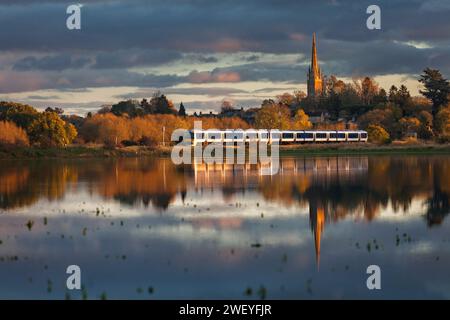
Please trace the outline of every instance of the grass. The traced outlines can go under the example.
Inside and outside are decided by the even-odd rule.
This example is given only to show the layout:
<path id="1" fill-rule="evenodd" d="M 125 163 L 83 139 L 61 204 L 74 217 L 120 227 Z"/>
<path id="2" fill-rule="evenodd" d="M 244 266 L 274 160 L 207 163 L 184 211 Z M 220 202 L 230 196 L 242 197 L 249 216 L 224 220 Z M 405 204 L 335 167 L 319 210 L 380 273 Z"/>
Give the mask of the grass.
<path id="1" fill-rule="evenodd" d="M 282 146 L 280 148 L 280 155 L 288 156 L 303 155 L 336 155 L 334 154 L 351 155 L 358 154 L 365 155 L 376 154 L 380 155 L 387 154 L 450 154 L 450 144 L 426 144 L 422 143 L 412 144 L 399 144 L 377 145 L 366 143 L 368 144 L 360 144 L 340 145 L 336 144 L 330 145 L 304 145 Z"/>
<path id="2" fill-rule="evenodd" d="M 168 147 L 164 148 L 150 149 L 152 148 L 135 146 L 112 149 L 105 148 L 101 146 L 83 146 L 75 145 L 62 148 L 47 148 L 27 147 L 5 148 L 0 146 L 0 159 L 24 159 L 47 158 L 96 158 L 119 157 L 155 156 L 164 156 L 170 154 L 170 150 Z"/>
<path id="3" fill-rule="evenodd" d="M 348 155 L 359 154 L 363 155 L 378 154 L 450 154 L 450 144 L 422 143 L 401 143 L 397 142 L 386 145 L 376 145 L 368 143 L 362 144 L 357 143 L 353 144 L 320 144 L 298 145 L 280 145 L 280 156 L 313 155 Z M 105 148 L 101 146 L 87 146 L 75 145 L 62 148 L 50 148 L 22 147 L 10 148 L 0 147 L 0 159 L 24 159 L 47 158 L 95 158 L 128 157 L 163 156 L 169 156 L 171 152 L 171 148 L 167 146 L 163 147 L 151 148 L 139 146 L 134 146 L 111 149 Z"/>

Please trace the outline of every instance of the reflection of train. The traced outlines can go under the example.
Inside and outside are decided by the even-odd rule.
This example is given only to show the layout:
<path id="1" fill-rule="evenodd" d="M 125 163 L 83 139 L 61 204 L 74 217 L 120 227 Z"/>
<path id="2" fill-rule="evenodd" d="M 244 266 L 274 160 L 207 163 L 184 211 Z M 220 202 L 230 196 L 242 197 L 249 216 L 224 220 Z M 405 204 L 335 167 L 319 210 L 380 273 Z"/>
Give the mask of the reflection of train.
<path id="1" fill-rule="evenodd" d="M 352 131 L 347 130 L 343 131 L 286 131 L 257 129 L 241 130 L 243 129 L 229 130 L 218 130 L 211 129 L 207 130 L 190 130 L 190 142 L 194 145 L 206 143 L 239 143 L 257 141 L 255 142 L 280 143 L 308 143 L 317 142 L 321 143 L 334 142 L 366 142 L 368 138 L 367 132 L 362 130 Z"/>

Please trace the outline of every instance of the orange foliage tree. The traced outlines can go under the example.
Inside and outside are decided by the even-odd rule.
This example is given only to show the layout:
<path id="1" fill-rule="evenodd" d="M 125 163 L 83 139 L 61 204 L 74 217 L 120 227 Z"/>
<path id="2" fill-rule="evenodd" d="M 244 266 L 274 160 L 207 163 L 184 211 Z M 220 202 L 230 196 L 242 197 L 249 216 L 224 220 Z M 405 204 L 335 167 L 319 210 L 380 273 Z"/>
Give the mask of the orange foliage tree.
<path id="1" fill-rule="evenodd" d="M 27 135 L 25 131 L 21 128 L 16 125 L 12 122 L 8 121 L 0 121 L 0 145 L 7 146 L 29 146 L 29 140 Z"/>

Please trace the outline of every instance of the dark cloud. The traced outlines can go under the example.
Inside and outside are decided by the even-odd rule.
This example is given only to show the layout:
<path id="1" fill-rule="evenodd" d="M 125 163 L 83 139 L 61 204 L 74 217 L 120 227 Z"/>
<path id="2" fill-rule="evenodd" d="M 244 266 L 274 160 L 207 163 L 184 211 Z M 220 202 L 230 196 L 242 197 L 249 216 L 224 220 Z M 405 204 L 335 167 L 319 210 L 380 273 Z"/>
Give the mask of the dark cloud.
<path id="1" fill-rule="evenodd" d="M 199 0 L 148 1 L 140 0 L 105 0 L 83 1 L 82 16 L 82 31 L 68 31 L 65 25 L 66 15 L 65 8 L 74 1 L 43 0 L 5 0 L 0 3 L 0 20 L 4 27 L 0 28 L 0 54 L 11 55 L 18 53 L 18 60 L 2 68 L 0 75 L 0 92 L 6 93 L 41 89 L 82 90 L 87 87 L 126 86 L 165 88 L 182 83 L 202 83 L 252 81 L 266 80 L 275 82 L 304 83 L 311 49 L 311 33 L 317 32 L 319 58 L 324 73 L 347 77 L 363 75 L 377 76 L 396 73 L 417 74 L 425 67 L 429 66 L 441 69 L 445 75 L 450 76 L 450 6 L 447 0 L 419 0 L 375 1 L 382 9 L 382 29 L 373 31 L 366 29 L 366 8 L 373 0 L 329 1 L 275 0 L 221 1 Z M 184 66 L 183 75 L 159 71 L 148 74 L 126 70 L 132 68 L 156 67 L 176 62 Z M 298 54 L 301 59 L 294 63 L 273 59 L 266 63 L 265 53 L 276 54 Z M 219 57 L 237 53 L 238 58 L 224 64 Z M 425 42 L 429 46 L 421 49 L 412 46 L 412 42 Z M 189 64 L 216 64 L 224 67 L 194 67 Z"/>
<path id="2" fill-rule="evenodd" d="M 109 69 L 126 68 L 144 66 L 150 66 L 159 65 L 174 61 L 181 58 L 182 54 L 180 52 L 157 50 L 138 50 L 128 49 L 126 50 L 121 50 L 110 52 L 104 52 L 97 55 L 95 64 L 93 66 L 94 69 Z"/>
<path id="3" fill-rule="evenodd" d="M 51 56 L 47 56 L 40 58 L 35 57 L 31 56 L 26 57 L 19 60 L 13 65 L 13 70 L 22 71 L 39 70 L 56 71 L 60 71 L 66 69 L 76 69 L 81 68 L 85 66 L 90 63 L 90 59 L 82 57 L 80 58 L 74 58 L 69 55 L 65 54 L 61 54 L 59 55 Z"/>
<path id="4" fill-rule="evenodd" d="M 160 91 L 167 95 L 204 95 L 210 97 L 221 97 L 233 94 L 244 93 L 248 93 L 248 91 L 233 88 L 213 87 L 195 87 L 193 88 L 162 88 L 164 89 L 148 88 L 142 89 L 126 94 L 116 95 L 115 98 L 120 99 L 137 99 L 152 96 L 155 92 Z"/>
<path id="5" fill-rule="evenodd" d="M 32 100 L 53 100 L 58 99 L 61 97 L 57 95 L 41 96 L 43 95 L 30 95 L 26 98 Z"/>

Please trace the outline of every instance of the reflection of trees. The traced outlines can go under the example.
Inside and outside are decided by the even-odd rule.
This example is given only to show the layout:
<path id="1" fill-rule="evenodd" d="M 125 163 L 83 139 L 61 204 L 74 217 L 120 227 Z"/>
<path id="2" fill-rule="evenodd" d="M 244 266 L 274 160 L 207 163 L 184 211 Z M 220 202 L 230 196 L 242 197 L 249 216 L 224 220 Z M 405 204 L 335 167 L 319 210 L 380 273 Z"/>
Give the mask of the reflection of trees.
<path id="1" fill-rule="evenodd" d="M 128 159 L 74 160 L 39 160 L 18 162 L 4 161 L 0 167 L 0 209 L 10 209 L 31 205 L 41 198 L 51 201 L 61 199 L 69 187 L 76 188 L 82 185 L 90 194 L 132 205 L 140 203 L 146 207 L 150 205 L 162 209 L 167 209 L 179 193 L 183 201 L 188 188 L 195 190 L 201 194 L 217 188 L 222 191 L 224 198 L 231 199 L 236 193 L 259 192 L 266 200 L 280 203 L 287 206 L 302 204 L 324 208 L 327 221 L 336 221 L 350 215 L 368 220 L 374 219 L 384 207 L 391 205 L 395 212 L 402 210 L 408 211 L 413 200 L 422 200 L 427 207 L 426 218 L 429 225 L 439 224 L 449 212 L 450 192 L 450 156 L 372 156 L 370 157 L 331 157 L 282 159 L 282 173 L 272 176 L 261 176 L 254 166 L 216 167 L 212 170 L 202 166 L 191 168 L 173 165 L 170 159 L 154 159 L 150 158 Z"/>
<path id="2" fill-rule="evenodd" d="M 113 198 L 121 202 L 132 205 L 140 202 L 146 206 L 150 204 L 158 208 L 167 209 L 169 205 L 175 198 L 178 191 L 182 193 L 186 190 L 183 172 L 174 166 L 170 159 L 120 159 L 111 163 L 109 172 L 104 170 L 92 180 L 96 192 L 106 198 Z"/>
<path id="3" fill-rule="evenodd" d="M 65 194 L 67 183 L 77 181 L 77 171 L 59 161 L 55 161 L 50 165 L 47 161 L 35 160 L 37 161 L 14 162 L 4 161 L 0 169 L 0 207 L 4 209 L 10 209 L 30 205 L 37 201 L 42 197 L 51 201 L 61 199 Z"/>
<path id="4" fill-rule="evenodd" d="M 141 202 L 147 207 L 150 203 L 157 208 L 167 209 L 170 203 L 174 200 L 176 193 L 180 192 L 183 199 L 186 195 L 186 189 L 184 179 L 183 170 L 177 169 L 169 159 L 164 160 L 150 159 L 119 159 L 117 160 L 83 160 L 63 161 L 55 160 L 50 162 L 46 161 L 29 161 L 17 163 L 9 162 L 4 162 L 0 169 L 0 208 L 11 209 L 31 205 L 41 198 L 51 201 L 61 199 L 70 185 L 75 188 L 80 184 L 87 184 L 87 190 L 92 194 L 98 194 L 106 198 L 111 198 L 130 205 Z"/>
<path id="5" fill-rule="evenodd" d="M 433 177 L 432 181 L 433 185 L 433 189 L 432 195 L 428 198 L 427 202 L 427 206 L 426 219 L 429 226 L 437 225 L 442 223 L 443 219 L 450 213 L 450 169 L 450 165 L 448 161 L 446 162 L 437 162 L 434 167 L 439 167 L 439 170 L 433 170 Z"/>

